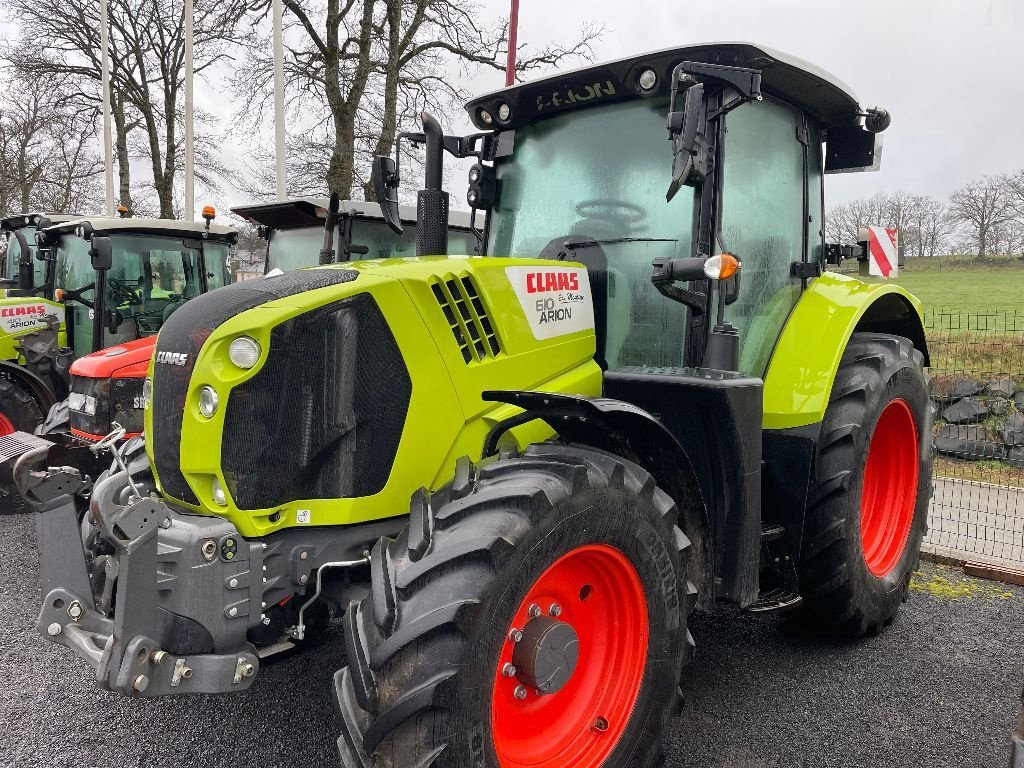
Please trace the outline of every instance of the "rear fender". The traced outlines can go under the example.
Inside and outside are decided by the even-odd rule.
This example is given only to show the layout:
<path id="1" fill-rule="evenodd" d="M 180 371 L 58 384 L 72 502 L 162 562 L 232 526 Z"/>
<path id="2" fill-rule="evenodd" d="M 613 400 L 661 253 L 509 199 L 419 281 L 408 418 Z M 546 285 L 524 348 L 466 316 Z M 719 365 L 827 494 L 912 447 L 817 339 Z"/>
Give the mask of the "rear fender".
<path id="1" fill-rule="evenodd" d="M 869 283 L 837 273 L 826 273 L 814 280 L 802 294 L 790 316 L 774 350 L 765 378 L 763 429 L 788 429 L 819 423 L 823 418 L 839 363 L 853 333 L 870 331 L 906 336 L 921 351 L 928 366 L 929 359 L 921 316 L 921 302 L 901 287 L 890 283 Z"/>
<path id="2" fill-rule="evenodd" d="M 522 413 L 496 425 L 487 438 L 482 454 L 486 457 L 497 453 L 500 438 L 510 429 L 536 419 L 544 421 L 566 442 L 586 445 L 613 453 L 633 461 L 651 473 L 658 485 L 676 501 L 680 511 L 680 526 L 691 541 L 692 546 L 688 577 L 698 588 L 698 607 L 710 611 L 714 606 L 714 550 L 710 524 L 694 469 L 685 451 L 671 432 L 647 411 L 620 400 L 538 392 L 508 391 L 489 391 L 482 394 L 482 400 L 510 404 L 524 409 Z"/>

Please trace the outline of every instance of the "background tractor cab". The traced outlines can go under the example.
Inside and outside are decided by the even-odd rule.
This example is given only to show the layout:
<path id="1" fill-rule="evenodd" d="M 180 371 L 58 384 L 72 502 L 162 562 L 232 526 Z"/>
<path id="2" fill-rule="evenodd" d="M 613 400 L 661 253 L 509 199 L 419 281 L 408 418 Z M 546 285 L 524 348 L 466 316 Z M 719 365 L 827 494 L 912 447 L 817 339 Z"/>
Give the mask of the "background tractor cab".
<path id="1" fill-rule="evenodd" d="M 416 209 L 410 206 L 402 206 L 398 214 L 400 221 L 413 229 L 409 234 L 394 232 L 384 219 L 377 204 L 354 201 L 339 201 L 332 241 L 333 252 L 321 258 L 324 242 L 324 229 L 329 213 L 330 204 L 328 198 L 299 198 L 280 202 L 257 203 L 231 208 L 232 212 L 257 225 L 259 235 L 268 242 L 264 273 L 277 269 L 285 272 L 318 264 L 358 260 L 394 258 L 415 255 Z M 470 227 L 470 215 L 463 212 L 451 212 L 448 218 L 448 231 L 453 253 L 473 253 L 477 243 Z"/>
<path id="2" fill-rule="evenodd" d="M 36 259 L 36 232 L 41 221 L 43 227 L 73 219 L 78 217 L 70 215 L 52 213 L 27 213 L 0 219 L 0 227 L 6 235 L 6 245 L 0 266 L 0 297 L 33 290 L 43 285 L 45 281 L 45 262 Z"/>
<path id="3" fill-rule="evenodd" d="M 76 360 L 70 367 L 71 381 L 67 399 L 53 405 L 38 434 L 52 435 L 70 430 L 77 437 L 96 441 L 110 432 L 115 421 L 133 435 L 142 429 L 142 384 L 159 328 L 186 300 L 224 285 L 228 280 L 228 250 L 238 237 L 234 228 L 211 223 L 216 212 L 209 206 L 203 210 L 206 223 L 142 218 L 100 218 L 78 219 L 53 226 L 40 233 L 40 241 L 51 248 L 50 266 L 67 306 L 67 339 Z"/>

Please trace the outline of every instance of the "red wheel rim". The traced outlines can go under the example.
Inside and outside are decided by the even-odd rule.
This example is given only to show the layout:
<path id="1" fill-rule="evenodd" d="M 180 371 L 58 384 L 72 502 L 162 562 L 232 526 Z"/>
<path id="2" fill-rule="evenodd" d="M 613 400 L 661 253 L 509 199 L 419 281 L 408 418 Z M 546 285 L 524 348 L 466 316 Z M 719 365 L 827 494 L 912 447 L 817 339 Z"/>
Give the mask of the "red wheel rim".
<path id="1" fill-rule="evenodd" d="M 895 568 L 902 556 L 912 525 L 916 504 L 918 480 L 918 432 L 911 409 L 903 399 L 895 399 L 888 404 L 880 416 L 871 439 L 863 479 L 861 499 L 861 535 L 863 556 L 869 571 L 876 577 L 885 577 Z"/>
<path id="2" fill-rule="evenodd" d="M 645 592 L 637 570 L 622 552 L 608 545 L 582 545 L 562 556 L 535 581 L 515 613 L 498 660 L 492 696 L 491 721 L 494 746 L 500 768 L 596 768 L 604 762 L 622 737 L 636 702 L 644 674 L 648 644 L 648 618 Z M 524 699 L 516 698 L 516 687 L 524 685 L 517 677 L 504 674 L 513 657 L 512 629 L 523 629 L 531 619 L 530 606 L 540 608 L 542 616 L 553 616 L 572 627 L 578 638 L 578 661 L 567 683 L 555 693 L 544 695 L 531 688 Z"/>
<path id="3" fill-rule="evenodd" d="M 0 413 L 0 437 L 14 433 L 16 430 L 13 424 L 4 414 Z"/>

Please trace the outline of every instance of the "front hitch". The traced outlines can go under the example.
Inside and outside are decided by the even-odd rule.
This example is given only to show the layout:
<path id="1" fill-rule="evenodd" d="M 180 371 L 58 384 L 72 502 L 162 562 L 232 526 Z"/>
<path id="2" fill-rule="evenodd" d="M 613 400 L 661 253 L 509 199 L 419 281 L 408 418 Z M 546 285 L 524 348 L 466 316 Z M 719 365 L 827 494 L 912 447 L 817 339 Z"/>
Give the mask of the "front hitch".
<path id="1" fill-rule="evenodd" d="M 224 520 L 212 519 L 187 520 L 157 497 L 140 495 L 124 469 L 102 478 L 92 491 L 86 522 L 80 520 L 75 499 L 88 483 L 73 467 L 45 467 L 47 446 L 40 446 L 22 455 L 14 469 L 20 492 L 35 509 L 43 600 L 36 629 L 51 642 L 70 648 L 94 669 L 100 686 L 129 695 L 149 697 L 179 693 L 218 693 L 244 690 L 250 686 L 260 665 L 256 650 L 245 638 L 246 619 L 236 604 L 223 608 L 224 624 L 237 616 L 242 624 L 216 634 L 217 645 L 230 647 L 231 653 L 175 653 L 168 646 L 168 621 L 179 618 L 163 606 L 177 579 L 166 566 L 159 567 L 158 535 L 162 530 L 190 543 L 180 551 L 198 552 L 202 543 L 238 537 Z M 176 595 L 186 601 L 190 587 L 211 598 L 210 584 L 234 589 L 249 582 L 248 555 L 226 562 L 216 557 L 197 556 L 198 562 L 184 562 L 180 579 L 190 580 Z M 91 558 L 83 543 L 82 529 L 94 530 L 106 553 Z M 126 484 L 134 490 L 123 503 Z"/>

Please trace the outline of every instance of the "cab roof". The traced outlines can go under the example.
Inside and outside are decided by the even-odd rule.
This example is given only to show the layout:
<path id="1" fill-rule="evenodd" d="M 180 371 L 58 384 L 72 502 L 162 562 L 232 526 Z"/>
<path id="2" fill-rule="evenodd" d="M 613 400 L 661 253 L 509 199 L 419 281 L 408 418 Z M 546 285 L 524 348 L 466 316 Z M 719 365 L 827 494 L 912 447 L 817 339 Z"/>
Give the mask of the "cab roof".
<path id="1" fill-rule="evenodd" d="M 23 228 L 27 226 L 35 226 L 41 218 L 49 219 L 52 224 L 56 224 L 67 221 L 80 219 L 80 216 L 67 214 L 31 212 L 32 213 L 23 213 L 6 217 L 0 220 L 0 229 L 7 231 L 12 231 Z"/>
<path id="2" fill-rule="evenodd" d="M 47 234 L 55 235 L 78 234 L 79 228 L 88 225 L 94 234 L 100 235 L 121 234 L 151 234 L 176 237 L 206 239 L 224 242 L 231 244 L 237 241 L 237 232 L 233 227 L 217 224 L 211 224 L 207 233 L 206 221 L 192 222 L 168 219 L 146 218 L 124 218 L 96 216 L 92 217 L 76 217 L 53 225 L 45 230 Z"/>
<path id="3" fill-rule="evenodd" d="M 469 101 L 466 108 L 475 126 L 483 130 L 512 128 L 583 106 L 618 101 L 639 95 L 638 78 L 644 70 L 653 69 L 659 78 L 653 95 L 668 96 L 674 69 L 680 62 L 686 61 L 756 68 L 762 71 L 761 90 L 798 107 L 827 126 L 852 127 L 863 112 L 853 91 L 837 78 L 819 67 L 792 56 L 767 47 L 745 42 L 719 42 L 684 46 L 629 57 L 557 74 L 489 93 Z M 509 120 L 502 122 L 497 119 L 498 108 L 503 102 L 511 108 Z M 480 116 L 486 110 L 493 118 L 489 124 Z M 585 89 L 598 84 L 602 86 L 594 95 Z M 568 98 L 569 89 L 573 91 L 573 99 Z"/>
<path id="4" fill-rule="evenodd" d="M 321 226 L 325 218 L 329 202 L 328 198 L 312 197 L 301 197 L 282 201 L 260 202 L 235 207 L 230 210 L 234 213 L 255 223 L 277 229 L 312 226 Z M 346 213 L 376 221 L 383 221 L 378 203 L 345 200 L 339 202 L 339 213 Z M 449 227 L 468 230 L 470 226 L 470 215 L 462 211 L 449 211 Z M 415 206 L 398 206 L 402 223 L 415 227 L 417 216 Z"/>

